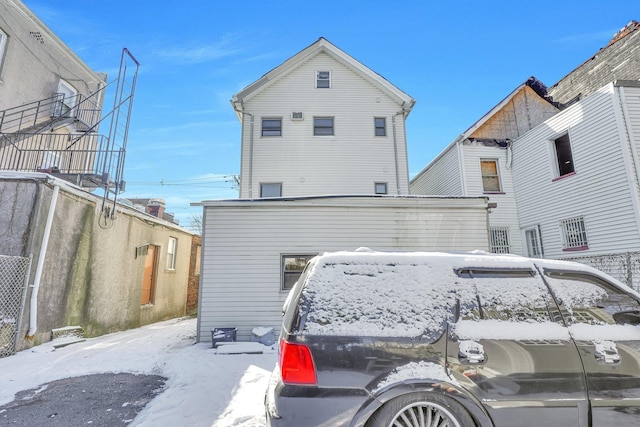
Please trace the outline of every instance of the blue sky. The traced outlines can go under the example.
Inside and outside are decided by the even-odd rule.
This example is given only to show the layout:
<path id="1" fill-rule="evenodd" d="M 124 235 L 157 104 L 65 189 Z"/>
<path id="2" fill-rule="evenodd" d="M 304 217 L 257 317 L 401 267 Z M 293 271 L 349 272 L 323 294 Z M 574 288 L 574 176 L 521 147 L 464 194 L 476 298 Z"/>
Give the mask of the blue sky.
<path id="1" fill-rule="evenodd" d="M 382 76 L 418 101 L 406 123 L 410 176 L 415 175 L 449 143 L 533 74 L 549 87 L 605 46 L 615 32 L 632 20 L 640 20 L 638 0 L 526 1 L 377 1 L 260 1 L 228 2 L 209 0 L 160 1 L 82 0 L 49 1 L 28 0 L 24 3 L 93 69 L 116 77 L 122 48 L 126 46 L 141 63 L 129 133 L 125 178 L 127 185 L 125 197 L 162 197 L 184 227 L 191 223 L 191 215 L 202 211 L 188 204 L 195 201 L 238 197 L 228 176 L 239 173 L 240 125 L 229 103 L 231 96 L 322 36 Z"/>

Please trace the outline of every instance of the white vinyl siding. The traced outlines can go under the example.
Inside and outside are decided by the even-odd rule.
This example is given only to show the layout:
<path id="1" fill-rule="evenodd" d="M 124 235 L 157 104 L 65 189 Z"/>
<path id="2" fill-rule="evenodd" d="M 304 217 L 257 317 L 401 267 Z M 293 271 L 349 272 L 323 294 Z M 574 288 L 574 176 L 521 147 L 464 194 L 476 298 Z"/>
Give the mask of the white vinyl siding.
<path id="1" fill-rule="evenodd" d="M 281 256 L 288 254 L 308 254 L 339 250 L 353 250 L 362 246 L 377 250 L 436 250 L 443 251 L 488 249 L 488 234 L 486 226 L 486 205 L 483 198 L 464 199 L 428 198 L 334 198 L 247 201 L 204 202 L 204 236 L 199 315 L 199 340 L 210 341 L 210 331 L 215 327 L 238 327 L 238 340 L 249 340 L 252 328 L 260 326 L 279 328 L 281 320 L 281 308 L 288 292 L 281 290 Z"/>
<path id="2" fill-rule="evenodd" d="M 588 219 L 589 254 L 598 254 L 640 250 L 640 238 L 633 199 L 638 197 L 632 193 L 629 183 L 637 180 L 627 174 L 630 169 L 624 160 L 630 158 L 627 137 L 613 102 L 613 85 L 608 85 L 540 125 L 514 143 L 513 150 L 513 170 L 516 194 L 522 227 L 528 227 L 532 224 L 539 224 L 544 241 L 544 250 L 546 258 L 559 258 L 568 256 L 563 250 L 562 236 L 558 228 L 559 220 L 582 216 Z M 569 178 L 554 181 L 553 154 L 549 148 L 549 141 L 570 129 L 573 159 L 576 165 L 576 174 Z M 640 110 L 628 111 L 637 121 Z"/>
<path id="3" fill-rule="evenodd" d="M 327 194 L 371 194 L 371 182 L 389 182 L 389 194 L 408 194 L 407 157 L 403 115 L 394 116 L 400 109 L 396 100 L 373 86 L 359 74 L 324 53 L 320 53 L 282 78 L 261 89 L 244 101 L 245 109 L 257 117 L 282 116 L 282 138 L 260 138 L 260 121 L 255 121 L 252 139 L 250 117 L 246 115 L 242 128 L 242 157 L 240 198 L 258 197 L 259 182 L 282 182 L 287 190 L 287 196 Z M 314 117 L 334 117 L 334 136 L 313 137 Z M 316 89 L 310 80 L 317 70 L 331 70 L 331 90 Z M 387 137 L 374 137 L 372 117 L 387 117 Z M 302 112 L 303 120 L 291 120 L 291 112 Z"/>
<path id="4" fill-rule="evenodd" d="M 518 219 L 518 210 L 513 183 L 512 170 L 507 164 L 507 150 L 503 148 L 485 146 L 479 143 L 462 144 L 464 152 L 464 159 L 467 196 L 487 196 L 490 203 L 496 203 L 497 207 L 491 209 L 489 216 L 490 227 L 499 226 L 519 231 L 509 233 L 510 253 L 524 255 L 524 247 Z M 481 159 L 491 159 L 497 161 L 500 178 L 501 192 L 494 194 L 486 194 L 483 185 Z"/>
<path id="5" fill-rule="evenodd" d="M 420 195 L 463 195 L 462 178 L 460 168 L 459 158 L 456 146 L 452 146 L 444 152 L 417 176 L 412 179 L 411 184 L 411 194 Z"/>

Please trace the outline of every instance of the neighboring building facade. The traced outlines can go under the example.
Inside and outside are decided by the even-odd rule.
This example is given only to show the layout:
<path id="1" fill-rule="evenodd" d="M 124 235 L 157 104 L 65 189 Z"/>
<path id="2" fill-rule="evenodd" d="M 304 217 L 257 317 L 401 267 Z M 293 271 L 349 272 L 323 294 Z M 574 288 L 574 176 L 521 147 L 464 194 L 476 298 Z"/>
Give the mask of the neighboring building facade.
<path id="1" fill-rule="evenodd" d="M 488 197 L 493 207 L 489 216 L 490 228 L 490 251 L 498 253 L 510 253 L 523 255 L 524 251 L 518 221 L 518 211 L 512 177 L 511 150 L 512 141 L 525 134 L 535 126 L 556 114 L 559 110 L 547 99 L 544 85 L 536 79 L 532 77 L 517 88 L 477 122 L 457 138 L 438 156 L 410 181 L 411 194 L 434 195 L 481 196 Z"/>
<path id="2" fill-rule="evenodd" d="M 254 327 L 272 327 L 277 331 L 281 323 L 282 307 L 290 289 L 298 278 L 308 259 L 324 251 L 353 250 L 363 247 L 379 250 L 461 251 L 487 248 L 487 198 L 387 196 L 328 196 L 204 201 L 196 204 L 203 207 L 204 242 L 198 316 L 198 341 L 210 341 L 213 327 L 238 327 L 238 340 L 249 340 Z"/>
<path id="3" fill-rule="evenodd" d="M 568 106 L 615 80 L 636 80 L 640 78 L 640 21 L 631 21 L 617 33 L 613 36 L 609 43 L 598 52 L 548 89 L 548 93 L 554 101 L 564 106 Z"/>
<path id="4" fill-rule="evenodd" d="M 237 339 L 248 340 L 254 327 L 279 327 L 282 305 L 308 259 L 324 251 L 351 250 L 364 246 L 377 250 L 436 250 L 447 251 L 488 249 L 487 197 L 409 197 L 405 120 L 415 101 L 383 78 L 325 40 L 321 38 L 234 96 L 231 102 L 242 124 L 240 199 L 194 203 L 203 207 L 203 244 L 198 316 L 198 341 L 211 341 L 211 329 L 218 327 L 237 327 Z"/>
<path id="5" fill-rule="evenodd" d="M 106 75 L 94 72 L 83 62 L 21 2 L 2 0 L 0 4 L 0 170 L 31 171 L 45 171 L 63 174 L 72 181 L 92 187 L 89 178 L 83 183 L 83 178 L 90 176 L 102 180 L 102 171 L 96 169 L 103 165 L 96 164 L 107 148 L 104 137 L 97 134 L 106 84 Z"/>
<path id="6" fill-rule="evenodd" d="M 413 194 L 473 194 L 481 183 L 503 189 L 505 194 L 487 194 L 497 206 L 490 215 L 493 252 L 501 252 L 493 230 L 498 223 L 508 222 L 510 252 L 535 257 L 572 259 L 592 265 L 639 289 L 640 285 L 640 247 L 638 200 L 638 125 L 638 81 L 640 77 L 640 23 L 633 21 L 612 37 L 611 41 L 595 55 L 547 90 L 536 90 L 543 115 L 516 115 L 517 123 L 527 123 L 523 131 L 508 133 L 503 130 L 513 128 L 501 120 L 480 135 L 472 134 L 500 111 L 517 110 L 518 102 L 510 106 L 513 93 L 461 136 L 410 182 Z M 486 174 L 481 172 L 484 160 L 498 159 L 497 168 L 489 167 Z"/>
<path id="7" fill-rule="evenodd" d="M 408 194 L 408 167 L 406 145 L 405 120 L 416 101 L 322 37 L 314 43 L 289 59 L 234 96 L 231 102 L 242 124 L 241 149 L 240 198 L 281 197 L 335 194 Z"/>
<path id="8" fill-rule="evenodd" d="M 640 154 L 640 83 L 636 80 L 612 82 L 560 112 L 513 143 L 513 177 L 518 208 L 520 226 L 527 243 L 527 255 L 550 258 L 597 257 L 617 254 L 624 258 L 627 253 L 640 252 L 640 189 L 639 184 Z M 635 286 L 640 285 L 640 277 L 636 277 Z"/>
<path id="9" fill-rule="evenodd" d="M 27 287 L 7 292 L 7 269 L 0 267 L 0 292 L 5 298 L 0 304 L 5 320 L 9 319 L 7 301 L 27 301 L 22 315 L 17 314 L 2 326 L 12 328 L 17 337 L 17 348 L 22 349 L 51 340 L 52 329 L 72 326 L 81 326 L 86 336 L 95 336 L 137 327 L 163 320 L 184 316 L 187 302 L 187 286 L 193 235 L 179 226 L 117 203 L 114 217 L 106 216 L 101 208 L 101 197 L 90 194 L 67 182 L 42 173 L 0 172 L 0 263 L 15 257 L 33 257 Z"/>

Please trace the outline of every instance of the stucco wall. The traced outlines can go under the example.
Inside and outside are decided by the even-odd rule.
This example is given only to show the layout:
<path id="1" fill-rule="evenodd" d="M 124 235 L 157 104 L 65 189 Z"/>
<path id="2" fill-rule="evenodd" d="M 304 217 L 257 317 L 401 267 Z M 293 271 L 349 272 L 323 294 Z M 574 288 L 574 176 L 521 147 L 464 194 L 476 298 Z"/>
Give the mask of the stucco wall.
<path id="1" fill-rule="evenodd" d="M 37 331 L 31 340 L 24 340 L 19 347 L 23 348 L 50 340 L 51 329 L 66 326 L 82 326 L 86 336 L 96 336 L 181 316 L 185 313 L 192 235 L 185 230 L 122 206 L 118 206 L 115 220 L 105 218 L 101 212 L 101 199 L 63 185 L 59 192 L 38 294 Z M 0 180 L 0 236 L 0 254 L 6 255 L 33 255 L 34 260 L 29 284 L 33 283 L 38 258 L 41 254 L 40 247 L 54 187 L 41 180 Z M 155 296 L 153 304 L 140 305 L 144 261 L 144 256 L 136 256 L 136 248 L 148 244 L 156 245 L 159 249 Z M 178 240 L 175 270 L 166 270 L 167 242 L 171 236 Z M 28 301 L 20 337 L 26 337 L 30 314 Z"/>

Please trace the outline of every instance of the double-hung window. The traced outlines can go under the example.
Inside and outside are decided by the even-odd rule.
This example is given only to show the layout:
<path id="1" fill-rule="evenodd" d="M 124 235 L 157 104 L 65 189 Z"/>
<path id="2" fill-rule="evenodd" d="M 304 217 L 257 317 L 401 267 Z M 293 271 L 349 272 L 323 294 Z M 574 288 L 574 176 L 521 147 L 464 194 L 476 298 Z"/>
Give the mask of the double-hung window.
<path id="1" fill-rule="evenodd" d="M 484 193 L 497 193 L 501 192 L 500 180 L 499 176 L 498 167 L 498 161 L 494 159 L 480 159 L 483 189 Z"/>
<path id="2" fill-rule="evenodd" d="M 376 117 L 378 118 L 374 118 L 374 122 L 375 136 L 386 136 L 386 119 L 383 117 Z"/>
<path id="3" fill-rule="evenodd" d="M 582 250 L 588 249 L 588 243 L 584 217 L 580 216 L 561 220 L 560 225 L 562 233 L 563 245 L 563 250 L 567 251 Z"/>
<path id="4" fill-rule="evenodd" d="M 316 88 L 331 88 L 331 72 L 329 71 L 317 71 L 316 74 Z"/>
<path id="5" fill-rule="evenodd" d="M 314 136 L 330 136 L 334 135 L 334 117 L 314 117 Z"/>
<path id="6" fill-rule="evenodd" d="M 282 136 L 282 122 L 281 118 L 262 118 L 262 131 L 261 136 Z"/>

